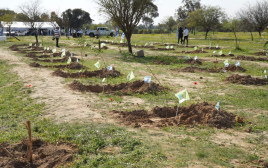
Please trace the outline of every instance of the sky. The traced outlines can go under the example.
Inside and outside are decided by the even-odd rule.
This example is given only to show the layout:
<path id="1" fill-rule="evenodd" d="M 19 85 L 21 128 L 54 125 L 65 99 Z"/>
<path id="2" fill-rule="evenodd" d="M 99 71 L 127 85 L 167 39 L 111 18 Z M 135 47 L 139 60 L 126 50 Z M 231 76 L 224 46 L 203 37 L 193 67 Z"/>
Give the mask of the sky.
<path id="1" fill-rule="evenodd" d="M 99 8 L 95 1 L 96 0 L 41 0 L 41 5 L 43 9 L 47 12 L 55 11 L 60 14 L 67 9 L 71 8 L 72 9 L 76 8 L 80 8 L 90 13 L 91 18 L 94 20 L 94 24 L 100 23 L 104 23 L 107 19 L 104 15 L 99 12 Z M 222 8 L 226 13 L 229 17 L 234 17 L 239 10 L 245 7 L 250 4 L 254 4 L 255 0 L 201 0 L 201 4 L 206 5 L 214 6 L 218 6 Z M 154 24 L 157 24 L 161 22 L 166 18 L 170 16 L 174 16 L 177 8 L 182 5 L 182 0 L 155 0 L 155 3 L 158 7 L 159 17 L 154 20 Z M 7 8 L 19 12 L 19 6 L 26 2 L 31 2 L 31 0 L 0 0 L 0 8 Z"/>

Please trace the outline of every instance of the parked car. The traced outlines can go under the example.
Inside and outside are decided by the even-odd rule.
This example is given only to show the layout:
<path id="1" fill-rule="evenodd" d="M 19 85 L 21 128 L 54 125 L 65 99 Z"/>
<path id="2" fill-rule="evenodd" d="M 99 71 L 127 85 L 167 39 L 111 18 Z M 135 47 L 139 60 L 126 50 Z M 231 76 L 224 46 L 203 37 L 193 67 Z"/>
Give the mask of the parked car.
<path id="1" fill-rule="evenodd" d="M 110 30 L 106 27 L 98 27 L 97 30 L 88 30 L 86 31 L 86 35 L 89 35 L 90 37 L 101 36 L 114 36 L 114 30 Z"/>

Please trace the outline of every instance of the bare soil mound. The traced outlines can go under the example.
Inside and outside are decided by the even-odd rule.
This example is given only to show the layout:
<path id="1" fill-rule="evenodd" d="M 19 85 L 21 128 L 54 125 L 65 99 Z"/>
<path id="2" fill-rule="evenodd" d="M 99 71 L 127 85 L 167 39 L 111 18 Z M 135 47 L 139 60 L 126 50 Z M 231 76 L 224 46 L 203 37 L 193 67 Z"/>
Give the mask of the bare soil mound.
<path id="1" fill-rule="evenodd" d="M 110 77 L 114 78 L 122 75 L 118 70 L 117 72 L 113 66 L 113 70 L 109 71 L 105 68 L 104 68 L 100 70 L 93 71 L 89 71 L 73 73 L 69 73 L 59 70 L 56 71 L 52 73 L 52 75 L 57 76 L 59 76 L 65 78 L 78 78 L 83 77 L 87 78 L 94 77 L 98 77 L 102 78 L 106 77 Z"/>
<path id="2" fill-rule="evenodd" d="M 53 53 L 53 57 L 60 57 L 62 53 L 63 52 L 59 52 L 57 53 Z M 71 54 L 68 50 L 66 53 L 65 51 L 65 56 L 69 57 L 70 55 L 71 57 Z M 74 53 L 73 56 L 75 55 Z"/>
<path id="3" fill-rule="evenodd" d="M 39 167 L 46 168 L 55 168 L 60 166 L 64 166 L 65 164 L 69 163 L 73 160 L 73 156 L 78 150 L 76 146 L 74 145 L 64 143 L 60 143 L 56 145 L 44 142 L 41 140 L 37 139 L 33 141 L 33 162 L 31 165 L 27 160 L 27 142 L 29 142 L 25 140 L 19 144 L 11 145 L 4 143 L 0 144 L 0 167 L 7 168 L 21 168 L 28 167 L 35 168 Z"/>
<path id="4" fill-rule="evenodd" d="M 170 65 L 171 63 L 167 61 L 163 60 L 157 60 L 153 61 L 153 64 L 160 65 Z"/>
<path id="5" fill-rule="evenodd" d="M 257 58 L 250 56 L 245 56 L 241 55 L 239 56 L 238 56 L 234 59 L 241 60 L 255 61 L 268 61 L 268 59 L 266 58 Z"/>
<path id="6" fill-rule="evenodd" d="M 197 50 L 193 51 L 186 51 L 178 52 L 176 53 L 190 54 L 197 54 L 204 53 L 208 53 L 208 52 L 200 50 Z"/>
<path id="7" fill-rule="evenodd" d="M 234 83 L 238 83 L 244 85 L 268 85 L 268 80 L 266 79 L 264 79 L 254 78 L 249 75 L 247 76 L 242 76 L 237 74 L 226 78 L 226 82 L 227 81 Z"/>
<path id="8" fill-rule="evenodd" d="M 218 73 L 222 71 L 222 69 L 212 69 L 206 68 L 192 67 L 185 67 L 187 68 L 184 68 L 174 69 L 179 72 L 191 72 L 189 73 L 201 72 L 216 73 Z"/>
<path id="9" fill-rule="evenodd" d="M 172 51 L 176 49 L 173 48 L 168 49 L 166 48 L 152 48 L 149 50 L 158 51 Z"/>
<path id="10" fill-rule="evenodd" d="M 266 53 L 267 52 L 257 52 L 255 53 L 254 54 L 254 55 L 259 56 L 267 56 Z"/>
<path id="11" fill-rule="evenodd" d="M 35 58 L 34 61 L 47 62 L 57 63 L 58 62 L 67 62 L 69 58 L 70 57 L 65 57 L 61 59 L 41 59 Z M 75 57 L 71 57 L 71 61 L 74 62 L 78 61 L 76 60 L 78 59 L 79 60 L 81 59 L 79 59 Z"/>
<path id="12" fill-rule="evenodd" d="M 212 57 L 234 57 L 234 54 L 229 54 L 227 55 L 223 54 L 221 55 L 212 55 Z"/>
<path id="13" fill-rule="evenodd" d="M 135 48 L 150 48 L 151 49 L 156 47 L 153 46 L 132 46 Z"/>
<path id="14" fill-rule="evenodd" d="M 68 65 L 48 65 L 44 66 L 36 62 L 33 62 L 29 64 L 30 66 L 35 67 L 51 68 L 57 68 L 62 69 L 66 68 L 70 69 L 79 70 L 85 68 L 85 67 L 80 64 L 76 62 L 74 62 Z"/>
<path id="15" fill-rule="evenodd" d="M 236 115 L 232 113 L 229 113 L 223 110 L 219 111 L 215 109 L 215 105 L 211 105 L 205 102 L 198 104 L 193 104 L 188 107 L 179 107 L 178 111 L 178 115 L 176 118 L 177 106 L 173 107 L 156 107 L 150 112 L 143 110 L 137 110 L 130 112 L 117 111 L 113 111 L 113 113 L 117 119 L 118 119 L 122 122 L 127 125 L 131 125 L 135 127 L 147 126 L 158 127 L 174 126 L 183 124 L 184 125 L 207 125 L 218 128 L 231 128 L 235 125 L 236 121 L 235 122 Z"/>
<path id="16" fill-rule="evenodd" d="M 176 69 L 175 70 L 179 72 L 188 72 L 192 73 L 199 72 L 217 73 L 228 71 L 235 72 L 239 71 L 240 72 L 244 72 L 247 70 L 245 69 L 244 68 L 239 66 L 237 68 L 235 65 L 231 65 L 228 67 L 224 67 L 223 69 L 213 68 L 214 69 L 207 68 L 191 67 L 182 68 Z"/>
<path id="17" fill-rule="evenodd" d="M 33 58 L 51 58 L 51 56 L 49 55 L 45 55 L 37 56 L 36 53 L 33 53 L 31 52 L 27 54 L 26 57 Z"/>
<path id="18" fill-rule="evenodd" d="M 171 43 L 167 43 L 165 44 L 160 44 L 160 46 L 169 46 L 174 45 L 172 46 L 177 46 L 179 44 Z"/>
<path id="19" fill-rule="evenodd" d="M 129 83 L 122 83 L 118 85 L 109 85 L 111 84 L 100 86 L 102 85 L 84 85 L 81 83 L 77 81 L 75 81 L 69 85 L 71 89 L 82 92 L 86 92 L 103 93 L 101 92 L 107 93 L 111 93 L 127 95 L 135 93 L 143 94 L 145 93 L 156 94 L 165 90 L 165 88 L 164 87 L 154 83 L 146 83 L 143 81 L 136 81 Z"/>
<path id="20" fill-rule="evenodd" d="M 220 47 L 216 48 L 218 47 L 206 47 L 203 49 L 216 50 L 220 50 L 221 48 Z"/>
<path id="21" fill-rule="evenodd" d="M 13 45 L 8 48 L 11 49 L 13 51 L 20 51 L 19 47 L 18 49 L 19 46 L 17 45 Z"/>
<path id="22" fill-rule="evenodd" d="M 192 58 L 188 59 L 185 61 L 185 63 L 190 64 L 195 64 L 202 65 L 202 63 L 199 59 L 195 60 Z"/>
<path id="23" fill-rule="evenodd" d="M 247 70 L 245 69 L 244 68 L 240 66 L 230 65 L 229 67 L 225 67 L 224 70 L 229 71 L 235 72 L 236 71 L 244 72 Z"/>

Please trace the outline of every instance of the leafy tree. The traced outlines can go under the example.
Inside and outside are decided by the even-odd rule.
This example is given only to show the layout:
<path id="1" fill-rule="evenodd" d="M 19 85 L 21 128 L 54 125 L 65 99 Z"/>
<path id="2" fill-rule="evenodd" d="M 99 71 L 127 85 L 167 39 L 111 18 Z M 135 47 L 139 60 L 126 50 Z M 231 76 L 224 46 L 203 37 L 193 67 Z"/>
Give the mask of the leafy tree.
<path id="1" fill-rule="evenodd" d="M 4 16 L 5 15 L 14 15 L 17 14 L 13 11 L 8 9 L 0 9 L 0 17 Z"/>
<path id="2" fill-rule="evenodd" d="M 21 21 L 22 22 L 28 19 L 28 17 L 22 13 L 18 13 L 17 15 L 16 13 L 15 21 Z"/>
<path id="3" fill-rule="evenodd" d="M 257 1 L 255 5 L 253 6 L 249 6 L 245 9 L 242 10 L 238 13 L 241 20 L 248 25 L 251 32 L 252 32 L 252 28 L 258 32 L 260 37 L 261 37 L 261 33 L 268 25 L 268 1 L 266 0 L 262 0 L 264 1 Z"/>
<path id="4" fill-rule="evenodd" d="M 152 0 L 100 0 L 96 3 L 98 3 L 104 13 L 106 13 L 111 19 L 113 21 L 121 28 L 125 35 L 128 43 L 128 49 L 130 54 L 132 54 L 131 39 L 133 33 L 138 24 L 141 20 L 142 18 L 146 16 L 146 14 L 150 13 L 150 9 L 151 9 L 156 6 L 155 5 Z"/>
<path id="5" fill-rule="evenodd" d="M 13 23 L 15 17 L 15 13 L 10 13 L 8 14 L 2 15 L 0 18 L 0 20 L 6 22 L 4 24 L 8 26 L 9 36 L 11 35 L 11 26 Z"/>
<path id="6" fill-rule="evenodd" d="M 175 28 L 177 24 L 176 22 L 172 16 L 171 16 L 167 18 L 165 18 L 167 19 L 163 21 L 163 24 L 167 26 L 166 27 L 168 28 L 169 33 L 170 33 L 174 30 L 174 26 Z"/>
<path id="7" fill-rule="evenodd" d="M 50 18 L 48 14 L 46 13 L 42 13 L 41 16 L 40 16 L 42 21 L 46 21 L 46 22 L 50 21 Z"/>
<path id="8" fill-rule="evenodd" d="M 151 4 L 153 5 L 151 6 L 147 9 L 148 11 L 144 16 L 142 19 L 142 21 L 147 28 L 151 29 L 153 26 L 154 21 L 153 19 L 159 16 L 158 9 L 158 8 L 155 4 Z"/>
<path id="9" fill-rule="evenodd" d="M 196 11 L 196 10 L 201 8 L 201 4 L 200 1 L 202 0 L 182 0 L 183 5 L 181 6 L 177 9 L 177 13 L 178 21 L 181 22 L 181 23 L 186 21 L 189 16 L 190 13 L 194 11 Z"/>
<path id="10" fill-rule="evenodd" d="M 222 21 L 225 17 L 225 15 L 221 8 L 217 7 L 204 6 L 199 9 L 195 11 L 191 12 L 188 20 L 188 24 L 193 27 L 198 27 L 202 28 L 205 32 L 205 39 L 207 39 L 208 32 L 218 27 Z"/>
<path id="11" fill-rule="evenodd" d="M 81 9 L 68 9 L 62 13 L 62 22 L 65 27 L 69 29 L 70 28 L 78 29 L 82 28 L 84 24 L 91 24 L 92 22 L 92 20 L 89 13 Z"/>
<path id="12" fill-rule="evenodd" d="M 50 14 L 50 20 L 52 23 L 55 22 L 61 27 L 64 27 L 63 20 L 55 11 L 52 11 Z"/>
<path id="13" fill-rule="evenodd" d="M 37 45 L 38 43 L 38 28 L 39 28 L 43 25 L 39 23 L 36 22 L 40 22 L 42 21 L 41 18 L 42 13 L 40 5 L 40 1 L 38 0 L 34 0 L 36 1 L 27 2 L 29 3 L 25 3 L 19 7 L 22 13 L 25 17 L 22 19 L 26 19 L 22 21 L 26 22 L 24 23 L 31 27 L 31 30 L 33 30 L 35 35 Z"/>

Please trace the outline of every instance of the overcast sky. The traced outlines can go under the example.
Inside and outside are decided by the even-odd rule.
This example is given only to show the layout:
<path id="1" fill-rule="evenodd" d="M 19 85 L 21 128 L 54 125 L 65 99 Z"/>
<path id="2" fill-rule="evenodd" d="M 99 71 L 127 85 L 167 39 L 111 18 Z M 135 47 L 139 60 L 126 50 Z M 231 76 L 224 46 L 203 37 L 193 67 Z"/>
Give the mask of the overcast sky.
<path id="1" fill-rule="evenodd" d="M 94 21 L 93 23 L 103 23 L 106 19 L 103 15 L 98 12 L 98 7 L 95 3 L 94 0 L 41 0 L 41 5 L 45 11 L 49 12 L 52 11 L 57 11 L 59 14 L 69 8 L 73 9 L 76 8 L 80 8 L 88 12 L 89 12 L 91 17 Z M 253 3 L 257 0 L 201 0 L 201 3 L 205 5 L 218 6 L 222 8 L 228 15 L 229 16 L 235 16 L 236 13 L 242 8 L 250 4 L 255 4 Z M 182 0 L 155 0 L 155 3 L 158 7 L 159 13 L 159 17 L 155 19 L 155 24 L 157 24 L 163 20 L 167 17 L 172 16 L 174 16 L 176 8 L 177 9 L 181 4 L 182 6 Z M 0 8 L 7 8 L 17 11 L 15 12 L 19 12 L 19 6 L 25 2 L 31 1 L 29 0 L 0 0 Z"/>

